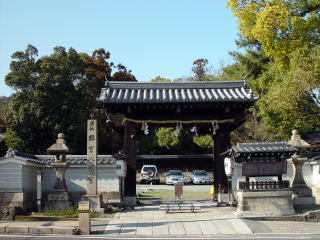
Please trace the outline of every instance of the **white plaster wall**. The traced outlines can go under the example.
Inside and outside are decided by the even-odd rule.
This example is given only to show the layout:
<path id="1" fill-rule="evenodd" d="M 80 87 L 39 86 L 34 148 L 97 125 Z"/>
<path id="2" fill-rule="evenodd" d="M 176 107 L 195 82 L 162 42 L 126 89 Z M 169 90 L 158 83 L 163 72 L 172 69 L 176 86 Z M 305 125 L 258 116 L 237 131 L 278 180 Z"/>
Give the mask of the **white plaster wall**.
<path id="1" fill-rule="evenodd" d="M 306 183 L 309 187 L 315 186 L 315 184 L 319 184 L 320 187 L 320 175 L 314 175 L 315 170 L 314 169 L 315 166 L 311 165 L 308 161 L 303 166 L 303 173 L 304 179 Z M 240 163 L 236 163 L 235 165 L 234 174 L 232 178 L 232 188 L 233 190 L 237 190 L 239 185 L 238 185 L 240 181 L 245 181 L 245 177 L 243 176 L 242 175 L 242 164 Z M 284 179 L 282 180 L 286 180 L 290 181 L 290 185 L 292 183 L 294 174 L 293 166 L 289 163 L 287 165 L 287 174 L 283 174 L 282 178 Z M 272 180 L 276 181 L 278 179 L 275 175 L 275 177 L 250 177 L 250 181 L 272 181 Z"/>
<path id="2" fill-rule="evenodd" d="M 66 174 L 66 181 L 69 192 L 86 192 L 87 184 L 87 170 L 85 166 L 81 167 L 71 167 L 67 169 Z M 100 167 L 97 172 L 98 184 L 98 192 L 115 191 L 119 190 L 118 180 L 115 174 L 114 167 Z M 47 192 L 51 191 L 53 187 L 55 179 L 56 179 L 55 174 L 55 170 L 51 168 L 43 168 L 42 171 L 42 191 Z"/>
<path id="3" fill-rule="evenodd" d="M 6 163 L 0 164 L 0 192 L 22 192 L 22 170 L 21 165 L 17 163 L 8 162 Z"/>
<path id="4" fill-rule="evenodd" d="M 312 173 L 313 177 L 312 182 L 313 182 L 313 186 L 318 187 L 320 187 L 320 162 L 319 163 L 312 166 Z"/>
<path id="5" fill-rule="evenodd" d="M 22 166 L 22 186 L 23 192 L 36 192 L 37 188 L 37 172 L 38 168 L 37 167 L 29 166 Z"/>

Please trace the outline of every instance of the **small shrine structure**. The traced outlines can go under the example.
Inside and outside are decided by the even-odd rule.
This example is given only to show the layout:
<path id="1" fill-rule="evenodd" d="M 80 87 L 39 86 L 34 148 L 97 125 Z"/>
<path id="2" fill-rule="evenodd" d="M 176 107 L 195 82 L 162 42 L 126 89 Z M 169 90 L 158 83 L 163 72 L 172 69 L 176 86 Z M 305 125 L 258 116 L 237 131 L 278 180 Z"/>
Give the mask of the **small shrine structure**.
<path id="1" fill-rule="evenodd" d="M 292 199 L 292 192 L 289 181 L 282 181 L 282 175 L 287 173 L 287 159 L 299 150 L 284 142 L 261 142 L 259 143 L 239 143 L 224 154 L 232 157 L 237 162 L 242 164 L 242 176 L 245 176 L 245 181 L 239 182 L 239 187 L 237 191 L 238 206 L 237 211 L 239 215 L 246 216 L 277 216 L 294 214 Z M 262 180 L 266 177 L 277 177 L 277 180 Z M 256 181 L 250 181 L 251 177 L 255 177 Z"/>
<path id="2" fill-rule="evenodd" d="M 127 173 L 124 184 L 124 201 L 129 205 L 136 205 L 136 135 L 144 132 L 138 130 L 143 129 L 146 133 L 149 128 L 162 127 L 175 127 L 178 132 L 183 127 L 193 128 L 197 128 L 199 133 L 212 133 L 214 142 L 212 167 L 214 172 L 214 182 L 216 190 L 220 184 L 224 190 L 228 190 L 228 183 L 224 168 L 223 158 L 219 155 L 230 147 L 230 133 L 245 121 L 245 114 L 247 109 L 254 104 L 256 97 L 252 94 L 252 90 L 246 86 L 245 81 L 205 82 L 172 82 L 168 83 L 156 82 L 110 82 L 106 81 L 105 88 L 101 88 L 101 94 L 98 100 L 103 103 L 110 121 L 118 127 L 124 127 L 125 131 L 123 152 L 128 155 L 127 164 Z"/>

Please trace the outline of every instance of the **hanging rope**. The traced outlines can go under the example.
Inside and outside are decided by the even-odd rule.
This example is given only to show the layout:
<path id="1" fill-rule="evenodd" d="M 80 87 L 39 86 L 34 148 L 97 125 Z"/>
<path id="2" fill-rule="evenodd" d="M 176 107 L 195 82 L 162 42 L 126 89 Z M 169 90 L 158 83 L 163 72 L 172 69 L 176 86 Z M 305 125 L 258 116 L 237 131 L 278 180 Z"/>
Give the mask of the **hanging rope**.
<path id="1" fill-rule="evenodd" d="M 214 123 L 218 124 L 223 123 L 233 123 L 234 121 L 234 119 L 215 120 L 138 120 L 124 117 L 122 123 L 123 124 L 125 123 L 123 122 L 129 121 L 135 123 L 142 123 L 161 124 L 188 124 L 205 123 Z"/>

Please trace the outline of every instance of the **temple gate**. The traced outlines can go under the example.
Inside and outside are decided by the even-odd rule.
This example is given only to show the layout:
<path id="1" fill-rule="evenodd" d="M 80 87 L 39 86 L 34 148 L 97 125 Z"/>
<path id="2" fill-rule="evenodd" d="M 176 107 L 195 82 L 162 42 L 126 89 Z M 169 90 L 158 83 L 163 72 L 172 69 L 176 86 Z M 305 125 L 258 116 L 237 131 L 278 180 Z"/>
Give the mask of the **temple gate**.
<path id="1" fill-rule="evenodd" d="M 252 93 L 251 89 L 246 86 L 244 81 L 206 82 L 172 82 L 168 83 L 152 82 L 107 82 L 101 90 L 99 101 L 103 102 L 109 118 L 116 126 L 122 126 L 125 128 L 124 145 L 124 153 L 128 155 L 127 164 L 127 175 L 125 179 L 124 194 L 124 200 L 129 205 L 135 205 L 136 199 L 136 135 L 139 130 L 148 127 L 177 127 L 182 126 L 191 128 L 196 126 L 201 134 L 208 133 L 212 134 L 214 143 L 213 152 L 213 161 L 212 166 L 214 174 L 214 183 L 216 190 L 220 184 L 223 189 L 227 189 L 227 179 L 224 169 L 223 158 L 219 155 L 230 147 L 230 133 L 245 121 L 245 111 L 255 102 L 256 98 Z"/>

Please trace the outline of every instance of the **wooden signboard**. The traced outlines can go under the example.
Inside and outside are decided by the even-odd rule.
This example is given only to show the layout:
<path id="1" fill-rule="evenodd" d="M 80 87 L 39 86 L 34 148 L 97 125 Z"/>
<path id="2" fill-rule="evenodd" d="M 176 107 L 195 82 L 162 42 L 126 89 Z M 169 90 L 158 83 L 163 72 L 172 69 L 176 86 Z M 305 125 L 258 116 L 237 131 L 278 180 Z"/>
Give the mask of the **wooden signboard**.
<path id="1" fill-rule="evenodd" d="M 280 161 L 276 161 L 264 162 L 266 161 L 260 162 L 244 162 L 242 168 L 242 175 L 245 176 L 249 177 L 270 176 L 278 176 L 284 174 L 286 174 L 287 170 L 287 167 L 286 160 L 282 160 Z"/>

